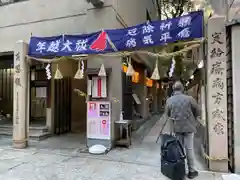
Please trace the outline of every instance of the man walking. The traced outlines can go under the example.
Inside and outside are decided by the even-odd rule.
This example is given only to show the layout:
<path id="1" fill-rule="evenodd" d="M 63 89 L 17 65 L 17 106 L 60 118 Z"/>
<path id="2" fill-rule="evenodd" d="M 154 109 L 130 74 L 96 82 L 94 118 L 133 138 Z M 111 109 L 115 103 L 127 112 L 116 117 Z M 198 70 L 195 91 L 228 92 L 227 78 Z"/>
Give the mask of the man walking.
<path id="1" fill-rule="evenodd" d="M 200 109 L 195 99 L 192 97 L 184 94 L 184 87 L 180 81 L 178 81 L 173 84 L 173 95 L 167 100 L 165 109 L 165 113 L 167 117 L 168 118 L 173 119 L 172 125 L 173 125 L 172 129 L 176 136 L 176 137 L 182 144 L 185 148 L 187 157 L 188 171 L 189 169 L 188 178 L 192 179 L 198 176 L 198 173 L 194 167 L 194 133 L 196 132 L 197 128 L 197 117 L 200 116 Z"/>

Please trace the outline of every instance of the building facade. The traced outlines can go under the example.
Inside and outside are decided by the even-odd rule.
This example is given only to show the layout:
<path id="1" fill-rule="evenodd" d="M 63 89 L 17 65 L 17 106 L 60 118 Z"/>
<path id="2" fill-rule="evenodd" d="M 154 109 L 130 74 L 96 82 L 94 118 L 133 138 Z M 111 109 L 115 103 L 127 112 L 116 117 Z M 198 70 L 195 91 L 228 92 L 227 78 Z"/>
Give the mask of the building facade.
<path id="1" fill-rule="evenodd" d="M 25 58 L 28 48 L 27 46 L 31 36 L 38 36 L 42 37 L 69 34 L 84 34 L 94 32 L 103 29 L 112 29 L 123 28 L 145 22 L 150 17 L 153 21 L 156 15 L 153 1 L 143 0 L 105 0 L 103 7 L 97 8 L 87 1 L 83 0 L 72 0 L 71 3 L 67 0 L 55 0 L 51 1 L 43 0 L 22 0 L 1 2 L 0 10 L 1 18 L 0 37 L 3 43 L 0 43 L 0 53 L 3 57 L 10 56 L 13 63 L 13 51 L 14 53 L 14 68 L 17 60 L 21 61 L 20 65 L 24 68 L 20 73 L 20 77 L 24 78 L 21 82 L 21 88 L 14 84 L 13 91 L 13 141 L 15 147 L 25 147 L 32 130 L 31 123 L 37 122 L 38 125 L 42 123 L 41 118 L 45 119 L 44 122 L 44 127 L 48 129 L 51 134 L 56 133 L 59 129 L 55 128 L 58 123 L 62 123 L 60 115 L 56 115 L 56 109 L 61 113 L 65 107 L 64 102 L 61 108 L 57 99 L 62 96 L 59 92 L 57 86 L 52 79 L 48 85 L 44 68 L 37 69 L 34 61 L 26 65 Z M 115 139 L 114 124 L 113 122 L 119 119 L 120 113 L 123 109 L 124 104 L 122 82 L 122 57 L 90 57 L 85 63 L 87 69 L 99 69 L 102 63 L 113 72 L 109 78 L 108 91 L 108 100 L 117 99 L 119 103 L 112 103 L 111 123 L 112 129 L 110 141 L 104 141 L 101 143 L 107 146 L 112 146 Z M 85 99 L 78 97 L 74 91 L 75 88 L 79 89 L 86 92 L 88 80 L 78 81 L 73 78 L 77 70 L 77 63 L 73 61 L 63 62 L 52 63 L 51 70 L 53 75 L 59 67 L 63 76 L 71 79 L 69 97 L 71 97 L 71 102 L 65 101 L 71 106 L 70 115 L 67 119 L 71 117 L 71 122 L 67 124 L 74 131 L 86 131 L 86 106 Z M 142 103 L 140 109 L 142 117 L 147 117 L 149 112 L 145 110 L 148 109 L 147 96 L 148 90 L 144 85 L 145 78 L 143 77 L 143 84 L 139 95 L 142 99 Z M 52 98 L 36 98 L 36 87 L 43 87 L 47 89 L 45 93 Z M 133 58 L 139 63 L 147 63 L 146 58 L 139 56 Z M 39 107 L 39 103 L 43 112 L 39 114 Z M 89 140 L 89 146 L 95 143 Z M 2 78 L 1 82 L 6 82 Z"/>
<path id="2" fill-rule="evenodd" d="M 43 0 L 23 0 L 19 1 L 13 0 L 12 3 L 3 3 L 0 7 L 1 12 L 0 25 L 1 23 L 0 32 L 0 37 L 4 43 L 1 43 L 0 48 L 0 52 L 4 52 L 13 51 L 15 41 L 22 40 L 28 42 L 31 36 L 51 36 L 65 34 L 79 34 L 93 32 L 103 29 L 116 28 L 121 28 L 127 26 L 135 25 L 146 21 L 146 10 L 155 17 L 154 8 L 152 1 L 142 0 L 141 1 L 133 0 L 129 1 L 125 0 L 106 0 L 102 9 L 97 9 L 90 3 L 84 0 L 74 0 L 70 2 L 67 0 L 55 0 L 51 1 Z"/>

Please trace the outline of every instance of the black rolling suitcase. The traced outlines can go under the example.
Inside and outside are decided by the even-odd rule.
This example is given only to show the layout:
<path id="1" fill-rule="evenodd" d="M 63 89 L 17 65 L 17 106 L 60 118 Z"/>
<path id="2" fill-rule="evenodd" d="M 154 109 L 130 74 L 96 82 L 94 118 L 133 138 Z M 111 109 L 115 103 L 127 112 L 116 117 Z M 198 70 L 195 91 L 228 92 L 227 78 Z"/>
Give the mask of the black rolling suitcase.
<path id="1" fill-rule="evenodd" d="M 185 161 L 186 157 L 184 151 L 184 150 L 180 142 L 174 136 L 166 134 L 163 134 L 161 140 L 162 138 L 161 149 L 161 171 L 164 175 L 172 180 L 181 180 L 185 179 L 186 172 L 185 169 Z"/>
<path id="2" fill-rule="evenodd" d="M 161 135 L 161 170 L 162 174 L 172 180 L 181 180 L 185 179 L 186 172 L 185 165 L 185 161 L 186 157 L 183 146 L 182 145 L 179 140 L 177 140 L 173 133 L 169 135 L 170 134 L 161 134 L 163 129 L 162 129 L 159 135 L 159 138 Z M 163 128 L 165 127 L 166 123 L 165 123 Z"/>

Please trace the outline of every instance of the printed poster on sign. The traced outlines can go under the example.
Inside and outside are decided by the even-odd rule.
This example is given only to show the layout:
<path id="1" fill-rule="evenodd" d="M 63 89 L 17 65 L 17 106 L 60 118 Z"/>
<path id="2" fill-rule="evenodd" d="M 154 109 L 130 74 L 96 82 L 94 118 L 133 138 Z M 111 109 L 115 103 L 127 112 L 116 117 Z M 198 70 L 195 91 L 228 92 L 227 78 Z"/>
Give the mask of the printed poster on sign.
<path id="1" fill-rule="evenodd" d="M 93 77 L 92 80 L 92 97 L 95 98 L 106 98 L 107 96 L 107 88 L 106 77 Z"/>
<path id="2" fill-rule="evenodd" d="M 100 109 L 99 107 L 100 111 L 99 110 L 100 114 L 100 117 L 108 117 L 110 113 L 109 109 L 109 105 L 107 104 L 100 104 Z"/>
<path id="3" fill-rule="evenodd" d="M 109 136 L 109 128 L 110 130 L 109 124 L 109 120 L 102 120 L 101 123 L 101 132 L 100 133 L 105 136 Z"/>
<path id="4" fill-rule="evenodd" d="M 87 112 L 88 117 L 95 118 L 99 117 L 98 116 L 98 114 L 97 103 L 95 102 L 89 102 L 88 105 L 88 114 Z"/>
<path id="5" fill-rule="evenodd" d="M 111 130 L 110 123 L 111 111 L 110 102 L 105 102 L 91 101 L 93 102 L 88 102 L 88 108 L 87 113 L 88 111 L 87 118 L 87 137 L 93 139 L 111 139 L 110 135 Z"/>

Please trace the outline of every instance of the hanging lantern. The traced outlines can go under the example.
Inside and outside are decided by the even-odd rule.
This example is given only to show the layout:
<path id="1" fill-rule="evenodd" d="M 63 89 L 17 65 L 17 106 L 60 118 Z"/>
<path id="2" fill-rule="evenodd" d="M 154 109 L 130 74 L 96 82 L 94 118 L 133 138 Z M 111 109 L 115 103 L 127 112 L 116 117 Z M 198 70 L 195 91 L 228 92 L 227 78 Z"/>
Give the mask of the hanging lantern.
<path id="1" fill-rule="evenodd" d="M 148 87 L 152 87 L 153 85 L 153 80 L 150 79 L 146 77 L 145 81 L 145 85 Z"/>
<path id="2" fill-rule="evenodd" d="M 76 79 L 83 79 L 84 77 L 84 62 L 82 61 L 80 62 L 79 60 L 78 65 L 78 69 L 74 77 Z"/>
<path id="3" fill-rule="evenodd" d="M 106 77 L 106 71 L 104 65 L 105 64 L 102 64 L 98 74 L 98 76 L 102 77 Z"/>
<path id="4" fill-rule="evenodd" d="M 127 66 L 123 64 L 122 66 L 122 70 L 125 74 L 127 71 L 128 67 Z"/>
<path id="5" fill-rule="evenodd" d="M 129 58 L 128 63 L 128 68 L 126 74 L 126 76 L 133 76 L 135 72 L 131 64 L 131 58 Z"/>
<path id="6" fill-rule="evenodd" d="M 158 60 L 156 60 L 155 68 L 151 77 L 152 80 L 160 80 L 160 78 L 158 66 Z"/>
<path id="7" fill-rule="evenodd" d="M 58 67 L 58 65 L 57 63 L 57 68 L 55 74 L 54 79 L 62 79 L 63 77 Z"/>
<path id="8" fill-rule="evenodd" d="M 138 83 L 140 79 L 139 78 L 139 73 L 137 72 L 136 71 L 132 77 L 132 82 L 137 83 Z"/>

